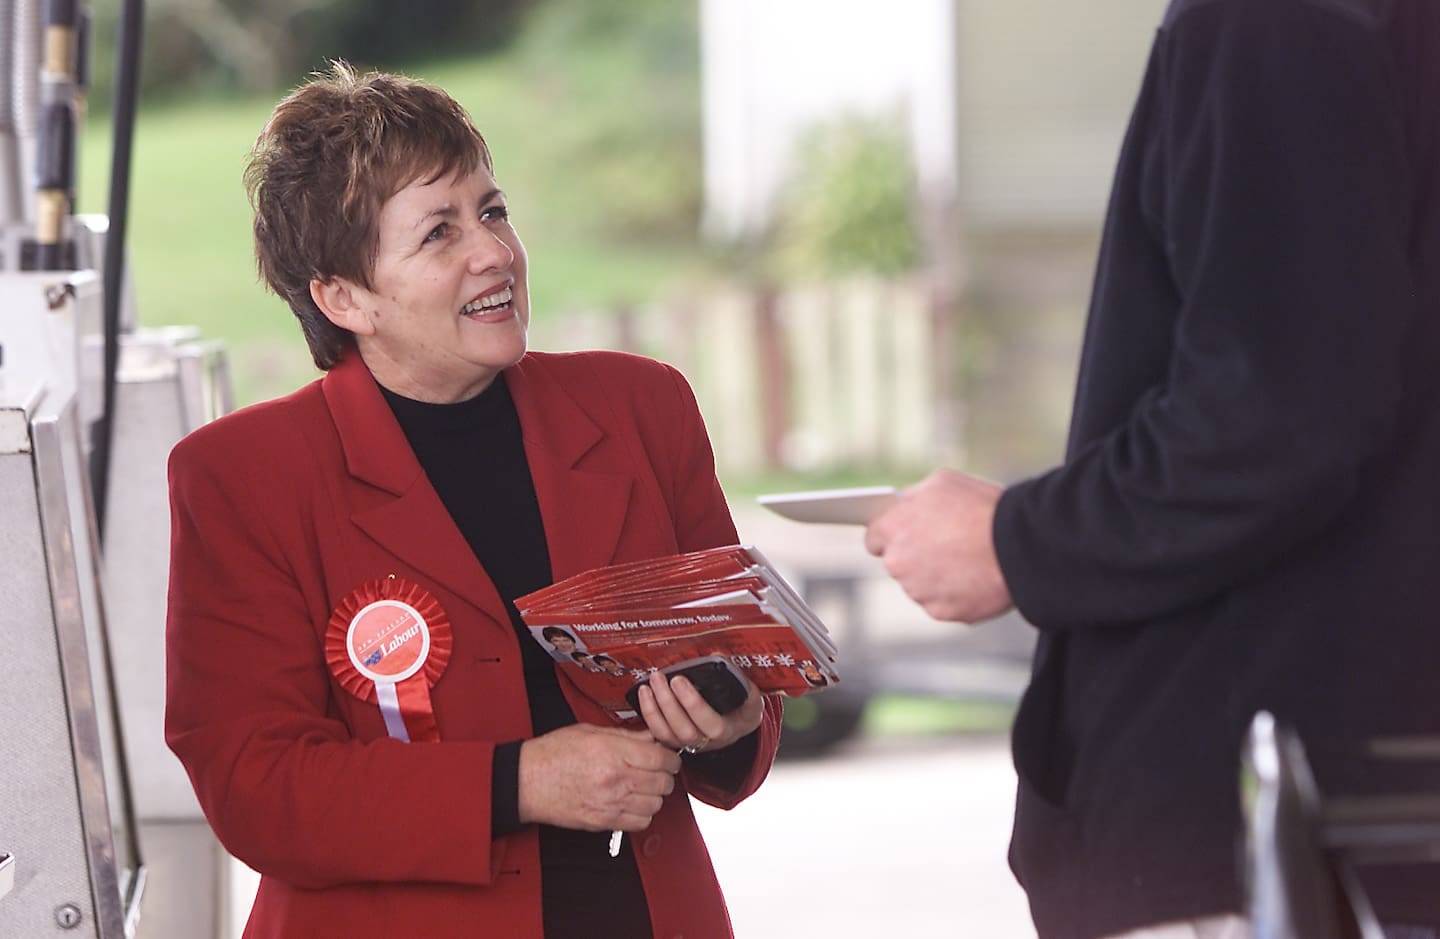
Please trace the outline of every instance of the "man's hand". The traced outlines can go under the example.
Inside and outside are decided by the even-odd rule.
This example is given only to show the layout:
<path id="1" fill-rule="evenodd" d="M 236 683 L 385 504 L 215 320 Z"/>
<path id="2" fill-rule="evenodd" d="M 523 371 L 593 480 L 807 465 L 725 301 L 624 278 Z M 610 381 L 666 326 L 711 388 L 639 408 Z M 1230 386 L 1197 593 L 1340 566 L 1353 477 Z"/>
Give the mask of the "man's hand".
<path id="1" fill-rule="evenodd" d="M 674 786 L 674 776 L 682 766 L 678 754 L 655 742 L 648 732 L 574 724 L 523 742 L 519 759 L 519 817 L 522 822 L 539 822 L 572 829 L 592 831 L 620 830 L 635 831 L 646 829 Z"/>
<path id="2" fill-rule="evenodd" d="M 1002 489 L 986 481 L 949 470 L 938 470 L 916 485 L 902 491 L 900 500 L 872 521 L 865 534 L 865 549 L 882 560 L 886 569 L 912 599 L 936 619 L 973 623 L 991 619 L 1007 611 L 1013 605 L 993 548 L 992 523 Z"/>

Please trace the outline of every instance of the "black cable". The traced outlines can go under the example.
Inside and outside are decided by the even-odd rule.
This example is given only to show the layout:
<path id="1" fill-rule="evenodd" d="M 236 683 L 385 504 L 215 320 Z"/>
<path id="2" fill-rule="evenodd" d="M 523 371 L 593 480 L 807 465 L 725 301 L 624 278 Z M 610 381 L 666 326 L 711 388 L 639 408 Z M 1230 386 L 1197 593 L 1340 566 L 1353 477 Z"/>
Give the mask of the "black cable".
<path id="1" fill-rule="evenodd" d="M 115 396 L 119 346 L 119 327 L 125 259 L 125 247 L 134 123 L 138 105 L 144 0 L 124 0 L 120 14 L 116 74 L 112 112 L 113 145 L 107 232 L 103 265 L 104 364 L 103 387 L 103 407 L 92 457 L 92 476 L 98 532 L 103 546 L 113 436 Z"/>

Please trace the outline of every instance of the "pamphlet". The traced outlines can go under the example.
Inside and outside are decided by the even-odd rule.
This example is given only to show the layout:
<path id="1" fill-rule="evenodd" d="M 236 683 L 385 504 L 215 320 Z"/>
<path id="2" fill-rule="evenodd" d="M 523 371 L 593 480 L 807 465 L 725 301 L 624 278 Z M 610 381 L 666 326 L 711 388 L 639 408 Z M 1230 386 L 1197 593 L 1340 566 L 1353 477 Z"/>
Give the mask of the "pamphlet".
<path id="1" fill-rule="evenodd" d="M 623 722 L 640 719 L 626 693 L 659 671 L 695 660 L 721 658 L 763 692 L 797 696 L 837 683 L 836 650 L 824 624 L 758 549 L 748 545 L 735 545 L 592 569 L 516 599 L 517 608 L 535 640 L 543 646 L 574 686 Z"/>

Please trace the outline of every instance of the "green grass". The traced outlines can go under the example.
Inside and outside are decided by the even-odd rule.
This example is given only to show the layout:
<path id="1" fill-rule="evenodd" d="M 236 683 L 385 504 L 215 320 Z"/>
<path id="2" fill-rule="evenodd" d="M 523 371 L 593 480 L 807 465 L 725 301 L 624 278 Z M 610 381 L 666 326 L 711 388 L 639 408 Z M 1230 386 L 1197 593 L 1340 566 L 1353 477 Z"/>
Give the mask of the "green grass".
<path id="1" fill-rule="evenodd" d="M 298 328 L 288 308 L 258 284 L 251 247 L 251 214 L 240 179 L 246 155 L 272 104 L 268 101 L 198 101 L 143 109 L 137 120 L 133 152 L 127 233 L 128 262 L 141 326 L 195 325 L 204 337 L 223 341 L 230 356 L 237 401 L 244 403 L 289 391 L 315 374 Z M 108 209 L 112 139 L 108 122 L 95 118 L 88 124 L 80 149 L 79 210 L 104 215 Z"/>
<path id="2" fill-rule="evenodd" d="M 127 242 L 139 318 L 144 326 L 188 324 L 227 345 L 240 404 L 285 392 L 315 374 L 298 327 L 288 309 L 257 282 L 251 245 L 251 216 L 241 179 L 248 151 L 280 93 L 248 99 L 194 99 L 142 106 L 136 122 Z M 627 73 L 624 64 L 606 63 L 603 51 L 576 58 L 578 72 L 566 81 L 588 87 L 587 95 L 557 94 L 543 83 L 527 82 L 525 70 L 505 56 L 464 63 L 438 63 L 409 70 L 414 76 L 438 82 L 469 109 L 494 150 L 498 179 L 511 198 L 516 223 L 530 253 L 532 316 L 538 320 L 570 310 L 606 310 L 649 303 L 664 295 L 703 262 L 698 238 L 646 238 L 621 226 L 623 214 L 610 207 L 622 185 L 613 163 L 599 163 L 565 147 L 557 135 L 567 135 L 573 148 L 604 137 L 615 117 L 599 115 L 592 99 L 603 92 L 613 103 L 642 94 L 643 77 Z M 104 214 L 108 208 L 111 133 L 107 119 L 99 114 L 88 121 L 80 148 L 79 211 Z M 614 231 L 606 231 L 611 213 L 616 216 Z"/>
<path id="3" fill-rule="evenodd" d="M 286 312 L 275 300 L 268 301 L 257 285 L 250 245 L 250 213 L 240 180 L 245 155 L 268 111 L 267 103 L 257 102 L 200 102 L 143 111 L 137 122 L 131 181 L 128 244 L 141 320 L 150 325 L 197 324 L 205 334 L 241 342 L 278 337 L 288 325 L 280 314 Z M 82 141 L 79 208 L 85 212 L 104 213 L 107 209 L 111 139 L 108 123 L 92 120 Z"/>
<path id="4" fill-rule="evenodd" d="M 879 695 L 866 705 L 862 726 L 863 733 L 875 736 L 961 734 L 991 734 L 1008 732 L 1014 713 L 1014 706 L 1006 704 L 890 695 Z"/>

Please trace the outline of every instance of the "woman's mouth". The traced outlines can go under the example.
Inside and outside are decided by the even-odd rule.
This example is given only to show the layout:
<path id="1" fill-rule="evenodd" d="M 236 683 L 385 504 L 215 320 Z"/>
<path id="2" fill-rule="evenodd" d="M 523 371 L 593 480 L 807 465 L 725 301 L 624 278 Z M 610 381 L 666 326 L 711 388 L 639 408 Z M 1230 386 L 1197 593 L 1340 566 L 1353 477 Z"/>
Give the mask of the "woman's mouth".
<path id="1" fill-rule="evenodd" d="M 482 316 L 486 314 L 508 311 L 514 294 L 511 287 L 507 286 L 495 292 L 475 299 L 464 305 L 461 309 L 461 314 L 467 316 Z"/>

